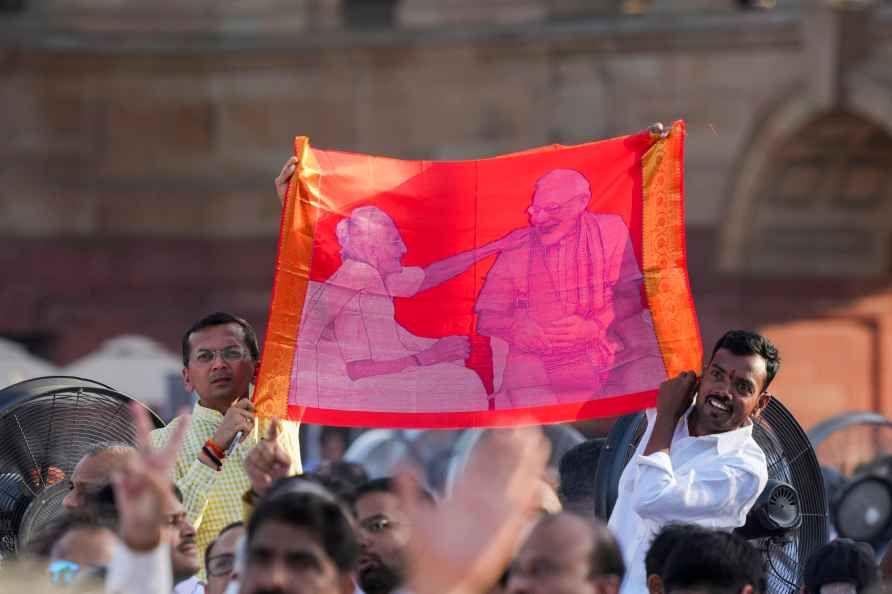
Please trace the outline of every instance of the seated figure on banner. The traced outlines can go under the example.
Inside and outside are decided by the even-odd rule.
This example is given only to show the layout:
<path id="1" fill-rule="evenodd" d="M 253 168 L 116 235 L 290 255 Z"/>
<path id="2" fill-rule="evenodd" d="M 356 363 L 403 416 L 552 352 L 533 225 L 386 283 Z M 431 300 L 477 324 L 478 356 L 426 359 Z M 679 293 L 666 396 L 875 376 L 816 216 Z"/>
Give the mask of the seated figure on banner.
<path id="1" fill-rule="evenodd" d="M 549 405 L 627 394 L 654 388 L 667 377 L 648 310 L 642 307 L 642 277 L 633 251 L 629 231 L 619 215 L 587 212 L 592 195 L 589 182 L 579 171 L 556 168 L 538 179 L 528 211 L 531 232 L 517 248 L 502 251 L 490 270 L 476 302 L 478 333 L 508 342 L 508 350 L 501 385 L 494 399 L 496 409 Z"/>
<path id="2" fill-rule="evenodd" d="M 448 336 L 438 339 L 415 336 L 395 320 L 394 297 L 411 297 L 458 275 L 479 260 L 507 249 L 514 249 L 527 240 L 528 230 L 518 230 L 497 241 L 435 262 L 426 267 L 403 267 L 401 261 L 407 249 L 393 220 L 377 206 L 361 206 L 337 224 L 336 235 L 341 248 L 342 264 L 324 283 L 310 281 L 297 342 L 296 363 L 292 371 L 292 385 L 297 387 L 297 402 L 303 405 L 332 409 L 407 412 L 475 411 L 488 409 L 488 398 L 479 374 L 463 365 L 470 352 L 469 338 L 465 336 Z"/>

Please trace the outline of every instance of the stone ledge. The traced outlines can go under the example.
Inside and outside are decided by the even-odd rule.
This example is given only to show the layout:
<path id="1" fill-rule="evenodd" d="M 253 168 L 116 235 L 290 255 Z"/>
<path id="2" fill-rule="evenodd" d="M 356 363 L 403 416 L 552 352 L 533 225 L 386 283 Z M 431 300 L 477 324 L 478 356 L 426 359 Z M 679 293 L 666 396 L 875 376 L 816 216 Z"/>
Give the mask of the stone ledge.
<path id="1" fill-rule="evenodd" d="M 625 51 L 658 47 L 671 50 L 709 46 L 738 47 L 782 43 L 798 43 L 800 14 L 778 12 L 740 13 L 676 16 L 659 15 L 634 17 L 592 18 L 570 22 L 566 21 L 499 25 L 482 25 L 429 29 L 385 29 L 362 31 L 337 30 L 333 31 L 257 34 L 238 30 L 196 31 L 185 33 L 155 33 L 143 31 L 99 32 L 80 32 L 46 28 L 43 24 L 27 21 L 0 23 L 0 48 L 53 52 L 75 52 L 121 54 L 216 54 L 259 52 L 392 47 L 485 42 L 528 43 L 584 42 L 594 44 L 594 49 L 615 54 L 619 42 Z M 885 36 L 892 36 L 892 18 L 878 31 Z"/>

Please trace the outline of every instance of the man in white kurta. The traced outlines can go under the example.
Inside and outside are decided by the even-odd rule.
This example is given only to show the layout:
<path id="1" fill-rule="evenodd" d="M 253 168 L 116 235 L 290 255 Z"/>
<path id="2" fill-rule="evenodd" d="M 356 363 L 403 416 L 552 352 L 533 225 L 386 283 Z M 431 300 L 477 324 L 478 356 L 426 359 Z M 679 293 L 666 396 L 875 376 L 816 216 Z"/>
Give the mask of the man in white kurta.
<path id="1" fill-rule="evenodd" d="M 701 378 L 693 372 L 685 372 L 661 385 L 656 408 L 647 411 L 647 429 L 619 481 L 617 500 L 608 525 L 620 543 L 628 567 L 621 594 L 647 594 L 644 558 L 654 537 L 664 525 L 672 523 L 690 523 L 713 529 L 729 531 L 744 524 L 747 514 L 766 485 L 768 476 L 765 455 L 753 437 L 752 419 L 758 416 L 771 399 L 766 389 L 780 364 L 776 349 L 764 338 L 751 332 L 730 331 L 720 339 Z"/>

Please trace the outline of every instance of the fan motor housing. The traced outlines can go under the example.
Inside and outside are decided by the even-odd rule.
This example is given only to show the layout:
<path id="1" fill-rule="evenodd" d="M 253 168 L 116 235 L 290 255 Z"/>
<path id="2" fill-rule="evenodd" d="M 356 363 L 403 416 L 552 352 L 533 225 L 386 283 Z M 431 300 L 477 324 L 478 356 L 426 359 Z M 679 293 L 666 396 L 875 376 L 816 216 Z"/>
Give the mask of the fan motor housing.
<path id="1" fill-rule="evenodd" d="M 748 515 L 746 524 L 736 530 L 739 535 L 748 539 L 781 536 L 800 527 L 802 522 L 799 497 L 797 490 L 787 483 L 773 479 L 769 479 L 768 483 L 758 498 Z"/>

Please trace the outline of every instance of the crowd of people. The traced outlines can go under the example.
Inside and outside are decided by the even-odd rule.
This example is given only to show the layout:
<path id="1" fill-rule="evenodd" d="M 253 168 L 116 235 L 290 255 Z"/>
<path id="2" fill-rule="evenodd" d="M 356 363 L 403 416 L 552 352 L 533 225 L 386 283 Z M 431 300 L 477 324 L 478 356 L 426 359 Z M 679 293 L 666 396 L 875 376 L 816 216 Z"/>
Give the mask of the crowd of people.
<path id="1" fill-rule="evenodd" d="M 777 349 L 764 337 L 749 331 L 729 331 L 719 339 L 699 373 L 692 369 L 662 383 L 637 448 L 619 478 L 616 500 L 607 523 L 595 516 L 594 486 L 599 444 L 591 439 L 566 452 L 556 470 L 548 467 L 550 444 L 537 426 L 491 430 L 475 445 L 460 478 L 438 493 L 410 466 L 391 476 L 370 478 L 361 465 L 336 460 L 347 445 L 343 430 L 323 431 L 322 443 L 331 460 L 302 469 L 296 423 L 257 417 L 250 397 L 261 354 L 253 327 L 236 315 L 215 312 L 194 323 L 182 337 L 183 382 L 198 397 L 196 405 L 155 431 L 142 406 L 132 406 L 135 444 L 97 443 L 84 452 L 67 481 L 70 488 L 55 519 L 0 564 L 0 591 L 40 593 L 62 588 L 72 592 L 120 594 L 761 594 L 767 591 L 765 559 L 758 547 L 736 534 L 768 482 L 767 458 L 753 437 L 753 424 L 771 400 L 769 387 L 781 364 Z M 798 570 L 802 594 L 856 594 L 882 590 L 883 576 L 872 546 L 838 538 L 816 549 Z M 275 182 L 281 200 L 297 162 L 292 158 Z"/>
<path id="2" fill-rule="evenodd" d="M 142 407 L 132 407 L 137 444 L 99 443 L 84 453 L 70 477 L 62 513 L 0 568 L 2 592 L 45 592 L 64 586 L 68 591 L 119 594 L 395 594 L 652 593 L 760 594 L 766 591 L 766 570 L 761 552 L 735 533 L 767 481 L 765 458 L 752 438 L 752 421 L 771 399 L 767 389 L 780 364 L 776 349 L 759 334 L 731 330 L 718 341 L 701 375 L 686 372 L 663 383 L 636 453 L 622 474 L 616 505 L 607 524 L 595 517 L 592 495 L 598 448 L 588 441 L 564 454 L 556 491 L 545 480 L 550 445 L 537 427 L 492 430 L 474 449 L 463 473 L 448 495 L 433 493 L 410 467 L 390 477 L 369 479 L 362 466 L 341 461 L 322 464 L 302 474 L 294 423 L 256 418 L 248 393 L 260 355 L 254 331 L 242 318 L 218 312 L 199 320 L 183 336 L 183 381 L 200 396 L 194 409 L 154 432 Z M 804 594 L 849 594 L 880 588 L 881 572 L 871 546 L 839 538 L 816 550 L 801 571 Z"/>

